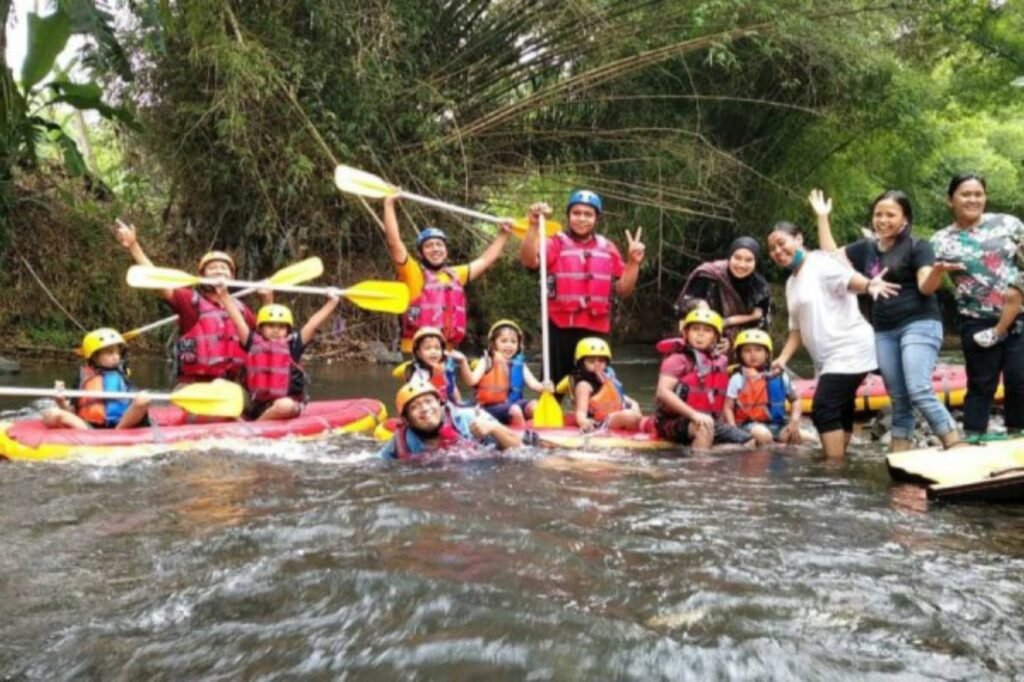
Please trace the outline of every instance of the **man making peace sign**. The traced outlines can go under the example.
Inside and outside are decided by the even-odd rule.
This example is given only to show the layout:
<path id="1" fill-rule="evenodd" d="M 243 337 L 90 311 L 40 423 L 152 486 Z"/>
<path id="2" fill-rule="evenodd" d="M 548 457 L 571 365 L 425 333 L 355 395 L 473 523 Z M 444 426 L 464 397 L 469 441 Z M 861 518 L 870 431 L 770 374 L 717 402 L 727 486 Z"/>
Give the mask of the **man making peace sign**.
<path id="1" fill-rule="evenodd" d="M 602 200 L 595 192 L 579 189 L 570 195 L 567 210 L 566 230 L 548 239 L 546 246 L 549 303 L 551 379 L 557 382 L 572 371 L 576 344 L 584 337 L 606 336 L 610 333 L 613 295 L 628 297 L 634 290 L 645 251 L 641 238 L 642 228 L 638 227 L 634 235 L 627 230 L 628 256 L 625 263 L 616 245 L 594 232 L 603 212 Z M 545 203 L 536 203 L 529 208 L 530 227 L 520 249 L 520 259 L 523 265 L 532 270 L 539 268 L 538 217 L 551 215 L 551 208 Z"/>

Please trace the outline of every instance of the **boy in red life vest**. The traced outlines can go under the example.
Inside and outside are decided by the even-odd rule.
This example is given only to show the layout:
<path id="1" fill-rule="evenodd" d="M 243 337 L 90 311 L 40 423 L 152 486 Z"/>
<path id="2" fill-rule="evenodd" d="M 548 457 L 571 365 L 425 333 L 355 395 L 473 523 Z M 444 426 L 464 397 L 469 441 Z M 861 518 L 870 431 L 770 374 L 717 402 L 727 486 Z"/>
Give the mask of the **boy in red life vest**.
<path id="1" fill-rule="evenodd" d="M 412 460 L 436 453 L 453 450 L 471 452 L 481 445 L 494 446 L 501 450 L 522 446 L 524 442 L 524 437 L 497 422 L 487 414 L 476 414 L 474 408 L 458 408 L 449 403 L 443 405 L 439 391 L 430 383 L 414 380 L 403 385 L 396 394 L 396 410 L 402 421 L 389 442 L 379 451 L 379 456 L 385 459 Z M 531 432 L 529 440 L 536 445 L 536 434 Z"/>
<path id="2" fill-rule="evenodd" d="M 418 259 L 409 259 L 409 253 L 400 236 L 396 210 L 398 197 L 387 197 L 384 201 L 384 235 L 398 279 L 409 287 L 411 301 L 407 312 L 402 316 L 401 351 L 406 354 L 412 352 L 414 333 L 422 327 L 435 327 L 443 333 L 447 348 L 456 347 L 465 337 L 468 305 L 465 288 L 469 283 L 483 275 L 497 260 L 508 238 L 509 225 L 502 225 L 493 241 L 481 255 L 468 264 L 450 265 L 447 235 L 437 227 L 427 227 L 420 231 L 415 243 Z"/>
<path id="3" fill-rule="evenodd" d="M 641 240 L 642 228 L 637 228 L 635 236 L 627 230 L 628 252 L 625 262 L 615 244 L 595 232 L 603 220 L 603 202 L 597 194 L 588 190 L 576 190 L 569 196 L 566 212 L 566 223 L 564 231 L 547 239 L 545 246 L 547 263 L 549 308 L 549 347 L 551 376 L 559 378 L 569 375 L 573 371 L 575 346 L 582 338 L 607 335 L 610 331 L 613 297 L 627 298 L 634 291 L 646 249 Z M 551 207 L 545 203 L 536 203 L 529 208 L 530 226 L 520 248 L 520 261 L 527 269 L 536 270 L 540 267 L 538 226 L 540 214 L 551 215 Z"/>
<path id="4" fill-rule="evenodd" d="M 67 428 L 83 430 L 92 428 L 109 429 L 124 429 L 148 425 L 147 414 L 150 397 L 142 391 L 134 400 L 118 399 L 76 398 L 69 401 L 61 395 L 56 398 L 57 407 L 48 409 L 43 414 L 43 423 L 50 428 Z M 82 341 L 82 355 L 87 358 L 85 365 L 80 368 L 75 386 L 78 390 L 113 392 L 132 392 L 134 388 L 128 379 L 128 372 L 122 360 L 125 347 L 125 340 L 115 329 L 101 328 L 87 334 Z M 60 392 L 64 387 L 63 382 L 56 382 L 55 387 Z"/>
<path id="5" fill-rule="evenodd" d="M 750 329 L 740 332 L 736 339 L 736 356 L 740 363 L 729 380 L 724 407 L 724 418 L 727 423 L 738 426 L 753 436 L 758 445 L 767 445 L 776 441 L 789 444 L 800 444 L 803 438 L 800 428 L 801 409 L 800 400 L 789 379 L 785 374 L 771 375 L 771 364 L 773 348 L 770 336 L 762 330 Z M 791 405 L 791 411 L 787 418 L 785 404 L 788 399 Z"/>
<path id="6" fill-rule="evenodd" d="M 493 324 L 488 333 L 488 350 L 468 376 L 467 382 L 476 388 L 476 404 L 501 423 L 517 427 L 524 426 L 527 419 L 532 417 L 536 401 L 529 401 L 524 398 L 524 389 L 528 388 L 536 392 L 554 389 L 550 384 L 546 386 L 534 376 L 526 364 L 523 349 L 523 332 L 520 326 L 512 320 L 502 319 Z"/>
<path id="7" fill-rule="evenodd" d="M 444 402 L 452 401 L 456 404 L 461 403 L 461 395 L 457 383 L 457 377 L 459 373 L 468 384 L 469 371 L 467 359 L 460 351 L 445 351 L 445 338 L 441 330 L 431 327 L 422 327 L 414 334 L 412 351 L 413 359 L 400 365 L 393 375 L 407 383 L 414 380 L 433 384 L 438 390 Z"/>
<path id="8" fill-rule="evenodd" d="M 201 285 L 194 288 L 188 287 L 156 290 L 158 294 L 178 316 L 179 336 L 175 351 L 178 385 L 219 378 L 240 381 L 246 356 L 241 348 L 238 331 L 221 304 L 213 287 Z M 200 276 L 210 278 L 234 278 L 236 269 L 232 256 L 222 251 L 210 251 L 199 260 L 198 271 Z M 137 264 L 149 266 L 153 265 L 138 242 L 135 226 L 119 223 L 116 233 L 119 243 L 128 251 Z M 256 323 L 254 313 L 243 303 L 238 303 L 248 327 L 253 328 Z M 272 302 L 272 292 L 260 292 L 264 304 Z"/>
<path id="9" fill-rule="evenodd" d="M 720 315 L 710 309 L 698 308 L 688 314 L 682 324 L 682 337 L 659 343 L 659 350 L 669 353 L 661 364 L 656 392 L 655 427 L 659 437 L 705 450 L 718 443 L 727 443 L 751 445 L 755 442 L 748 432 L 721 420 L 728 380 L 727 356 L 715 352 L 715 347 L 721 337 L 723 325 Z"/>
<path id="10" fill-rule="evenodd" d="M 298 416 L 308 399 L 305 389 L 306 375 L 299 362 L 305 349 L 313 339 L 317 330 L 332 314 L 340 302 L 340 289 L 328 288 L 327 300 L 321 308 L 311 316 L 299 332 L 294 332 L 294 320 L 290 309 L 283 305 L 273 304 L 263 306 L 256 317 L 257 327 L 251 331 L 236 301 L 229 295 L 226 287 L 221 286 L 216 289 L 218 297 L 240 334 L 242 347 L 245 352 L 245 386 L 249 393 L 250 402 L 244 416 L 250 420 L 271 420 L 288 419 Z"/>
<path id="11" fill-rule="evenodd" d="M 610 347 L 606 341 L 597 337 L 587 337 L 578 342 L 575 352 L 576 367 L 571 377 L 572 392 L 575 402 L 575 417 L 577 425 L 582 432 L 589 432 L 599 427 L 606 426 L 611 429 L 637 430 L 643 417 L 638 404 L 626 395 L 610 364 L 612 356 Z"/>

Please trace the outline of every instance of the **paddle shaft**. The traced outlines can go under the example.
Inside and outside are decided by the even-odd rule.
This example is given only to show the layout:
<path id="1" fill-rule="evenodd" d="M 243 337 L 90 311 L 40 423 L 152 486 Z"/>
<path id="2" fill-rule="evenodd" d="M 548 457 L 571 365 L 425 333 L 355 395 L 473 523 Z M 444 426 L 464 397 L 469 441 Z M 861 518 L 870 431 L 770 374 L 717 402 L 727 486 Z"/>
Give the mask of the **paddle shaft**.
<path id="1" fill-rule="evenodd" d="M 539 257 L 540 261 L 540 292 L 542 335 L 542 356 L 543 378 L 544 383 L 550 382 L 549 333 L 547 280 L 546 235 L 545 216 L 541 212 L 538 218 Z"/>
<path id="2" fill-rule="evenodd" d="M 299 285 L 284 285 L 255 282 L 232 280 L 221 281 L 215 278 L 198 278 L 197 284 L 216 286 L 222 283 L 227 286 L 240 287 L 250 287 L 285 293 L 314 294 L 325 295 L 332 287 L 319 287 Z M 339 289 L 339 295 L 343 296 L 354 295 L 365 298 L 377 298 L 382 299 L 391 298 L 393 295 L 383 292 L 376 292 L 351 289 Z"/>
<path id="3" fill-rule="evenodd" d="M 496 224 L 501 224 L 510 220 L 506 218 L 501 218 L 428 197 L 403 190 L 398 190 L 398 197 L 408 199 L 437 208 L 457 213 L 480 220 Z"/>
<path id="4" fill-rule="evenodd" d="M 172 315 L 140 327 L 130 330 L 123 335 L 127 338 L 133 338 L 144 333 L 148 332 L 173 323 L 179 319 L 179 315 Z M 239 298 L 256 292 L 258 288 L 252 287 L 230 294 L 235 298 Z"/>
<path id="5" fill-rule="evenodd" d="M 75 390 L 67 390 L 59 391 L 55 389 L 21 388 L 11 387 L 0 387 L 0 395 L 8 396 L 84 398 L 117 399 L 133 399 L 141 394 L 138 392 L 118 392 Z M 148 393 L 151 400 L 170 401 L 174 394 L 168 393 Z"/>

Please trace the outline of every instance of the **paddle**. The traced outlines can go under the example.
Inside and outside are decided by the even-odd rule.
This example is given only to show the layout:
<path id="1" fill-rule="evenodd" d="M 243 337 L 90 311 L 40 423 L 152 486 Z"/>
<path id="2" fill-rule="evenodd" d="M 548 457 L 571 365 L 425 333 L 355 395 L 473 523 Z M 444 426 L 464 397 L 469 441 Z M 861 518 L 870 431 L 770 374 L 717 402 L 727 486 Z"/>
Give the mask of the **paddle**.
<path id="1" fill-rule="evenodd" d="M 321 295 L 326 295 L 333 287 L 320 287 L 272 284 L 265 282 L 257 282 L 199 277 L 183 271 L 173 269 L 139 265 L 129 267 L 126 279 L 129 285 L 138 288 L 163 289 L 198 285 L 202 284 L 214 286 L 223 285 L 233 287 L 251 287 L 279 292 Z M 401 314 L 408 308 L 409 294 L 407 285 L 401 282 L 389 281 L 367 280 L 345 289 L 338 289 L 339 294 L 361 308 L 374 311 L 396 314 Z"/>
<path id="2" fill-rule="evenodd" d="M 539 216 L 539 230 L 541 234 L 539 239 L 540 277 L 540 289 L 542 336 L 542 353 L 543 381 L 546 385 L 550 383 L 549 332 L 547 278 L 546 245 L 545 217 L 542 212 Z M 564 418 L 560 404 L 551 392 L 545 390 L 541 394 L 535 409 L 533 417 L 534 425 L 541 428 L 559 428 L 564 426 Z"/>
<path id="3" fill-rule="evenodd" d="M 242 412 L 244 404 L 244 395 L 241 387 L 235 383 L 219 379 L 208 383 L 196 383 L 187 385 L 171 393 L 149 393 L 149 397 L 153 400 L 170 402 L 193 414 L 217 417 L 238 417 Z M 44 389 L 37 388 L 0 387 L 0 395 L 13 396 L 83 398 L 118 399 L 133 399 L 138 396 L 139 392 L 116 392 Z"/>
<path id="4" fill-rule="evenodd" d="M 336 187 L 344 192 L 370 198 L 399 197 L 487 222 L 500 224 L 508 220 L 421 195 L 405 191 L 370 173 L 344 165 L 338 165 L 335 170 L 334 179 Z M 523 239 L 529 226 L 528 219 L 523 218 L 512 220 L 511 232 L 519 239 Z M 548 221 L 545 234 L 552 236 L 562 229 L 561 225 L 553 221 Z"/>
<path id="5" fill-rule="evenodd" d="M 313 257 L 286 267 L 276 272 L 267 279 L 267 283 L 284 285 L 297 284 L 317 278 L 323 273 L 323 263 L 319 257 Z M 179 315 L 173 315 L 141 327 L 130 330 L 122 334 L 123 338 L 128 342 L 142 334 L 172 323 L 178 320 Z M 238 298 L 248 295 L 257 291 L 256 287 L 245 289 L 232 294 L 233 297 Z"/>

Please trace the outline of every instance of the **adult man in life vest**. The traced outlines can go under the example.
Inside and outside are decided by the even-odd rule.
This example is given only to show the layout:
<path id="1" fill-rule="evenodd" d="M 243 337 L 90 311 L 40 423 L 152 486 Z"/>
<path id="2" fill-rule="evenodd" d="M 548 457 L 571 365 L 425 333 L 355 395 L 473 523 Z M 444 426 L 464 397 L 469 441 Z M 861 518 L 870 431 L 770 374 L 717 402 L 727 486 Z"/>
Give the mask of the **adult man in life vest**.
<path id="1" fill-rule="evenodd" d="M 188 287 L 156 290 L 158 294 L 178 316 L 179 337 L 176 346 L 177 384 L 209 381 L 219 378 L 240 381 L 246 355 L 239 340 L 237 331 L 220 302 L 213 287 L 200 285 L 194 288 Z M 230 255 L 222 251 L 210 251 L 199 260 L 198 271 L 201 277 L 235 279 L 235 264 Z M 119 242 L 130 254 L 137 264 L 149 266 L 153 265 L 138 241 L 135 226 L 119 224 L 115 233 Z M 256 317 L 245 303 L 238 304 L 250 328 L 256 329 Z M 272 293 L 260 292 L 264 304 L 272 303 Z"/>
<path id="2" fill-rule="evenodd" d="M 396 395 L 396 409 L 402 421 L 391 439 L 378 454 L 384 459 L 412 460 L 436 453 L 448 451 L 465 454 L 480 450 L 480 446 L 502 450 L 522 446 L 526 440 L 527 444 L 537 444 L 537 436 L 532 431 L 522 435 L 502 425 L 485 413 L 478 413 L 472 408 L 455 408 L 450 403 L 442 404 L 439 390 L 429 382 L 415 379 L 401 386 Z"/>
<path id="3" fill-rule="evenodd" d="M 503 225 L 494 240 L 479 257 L 467 264 L 452 266 L 448 261 L 449 254 L 446 233 L 435 227 L 427 227 L 420 232 L 416 240 L 417 259 L 410 259 L 408 251 L 401 239 L 396 211 L 397 197 L 387 197 L 384 201 L 384 236 L 399 280 L 408 285 L 411 301 L 407 312 L 402 316 L 401 351 L 407 354 L 412 353 L 413 337 L 420 327 L 433 327 L 441 330 L 449 347 L 456 348 L 465 336 L 467 323 L 467 303 L 465 286 L 485 273 L 498 258 L 508 238 L 509 228 Z"/>
<path id="4" fill-rule="evenodd" d="M 572 372 L 576 345 L 584 338 L 597 336 L 606 339 L 610 331 L 613 295 L 623 298 L 632 295 L 646 250 L 641 238 L 642 228 L 637 228 L 635 236 L 627 230 L 628 254 L 625 263 L 615 244 L 595 232 L 603 216 L 603 202 L 597 194 L 588 190 L 577 190 L 570 195 L 567 207 L 567 219 L 564 231 L 547 239 L 546 247 L 550 325 L 549 346 L 551 377 L 556 381 Z M 520 248 L 520 259 L 523 265 L 532 270 L 539 269 L 538 218 L 540 214 L 551 215 L 551 207 L 545 203 L 535 203 L 529 210 L 530 226 Z"/>

